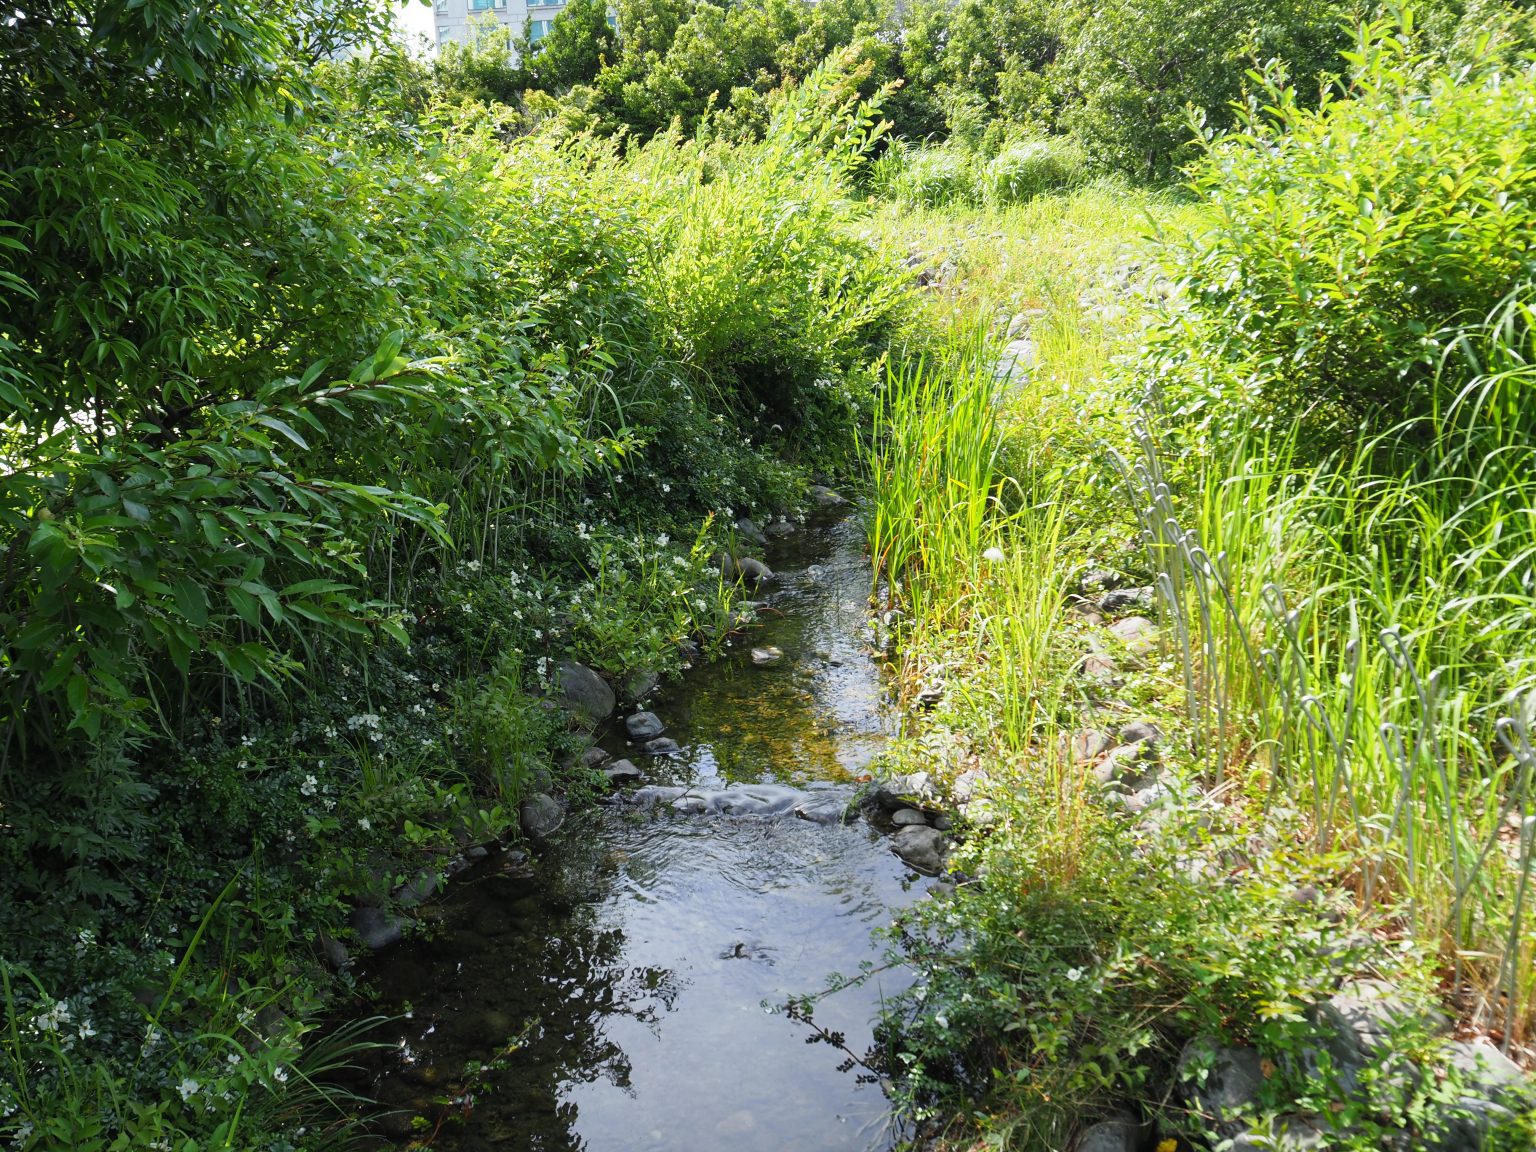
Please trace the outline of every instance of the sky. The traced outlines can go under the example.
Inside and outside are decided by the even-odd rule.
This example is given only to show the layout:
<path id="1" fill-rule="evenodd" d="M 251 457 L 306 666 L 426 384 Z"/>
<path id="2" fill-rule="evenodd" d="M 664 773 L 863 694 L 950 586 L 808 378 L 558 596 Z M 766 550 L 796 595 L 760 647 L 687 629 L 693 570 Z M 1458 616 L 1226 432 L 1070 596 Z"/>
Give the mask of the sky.
<path id="1" fill-rule="evenodd" d="M 419 37 L 424 36 L 431 40 L 434 35 L 434 23 L 433 10 L 430 3 L 425 3 L 420 0 L 402 0 L 398 8 L 400 24 L 407 34 L 408 42 L 413 51 L 417 50 Z"/>

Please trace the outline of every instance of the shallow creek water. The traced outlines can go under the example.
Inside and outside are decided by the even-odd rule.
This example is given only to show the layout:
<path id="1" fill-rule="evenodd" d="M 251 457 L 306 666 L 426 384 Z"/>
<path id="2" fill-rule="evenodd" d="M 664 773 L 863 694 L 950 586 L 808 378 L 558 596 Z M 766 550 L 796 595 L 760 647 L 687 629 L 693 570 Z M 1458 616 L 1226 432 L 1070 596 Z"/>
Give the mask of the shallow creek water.
<path id="1" fill-rule="evenodd" d="M 378 958 L 367 975 L 381 990 L 381 1011 L 410 1013 L 394 1025 L 394 1049 L 373 1090 L 387 1105 L 432 1114 L 431 1099 L 461 1093 L 466 1061 L 489 1061 L 527 1026 L 522 1045 L 477 1088 L 472 1111 L 442 1127 L 431 1146 L 446 1149 L 714 1152 L 825 1152 L 890 1147 L 882 1089 L 838 1068 L 844 1053 L 813 1042 L 806 1026 L 766 1010 L 880 956 L 871 932 L 921 892 L 881 832 L 861 819 L 829 826 L 794 817 L 690 815 L 662 804 L 646 809 L 616 803 L 573 816 L 546 850 L 524 865 L 505 857 L 463 877 L 432 912 L 438 922 L 431 936 Z M 684 750 L 678 757 L 640 762 L 650 783 L 720 788 L 727 784 L 770 783 L 850 795 L 892 731 L 880 671 L 868 647 L 868 568 L 857 523 L 846 521 L 805 530 L 767 550 L 778 579 L 767 587 L 761 624 L 723 660 L 695 670 L 649 704 Z M 830 997 L 817 1008 L 816 1020 L 862 1053 L 881 997 L 904 985 L 903 973 L 892 970 Z M 777 667 L 754 668 L 747 649 L 771 643 L 786 654 Z M 634 756 L 619 727 L 598 734 L 610 753 Z"/>

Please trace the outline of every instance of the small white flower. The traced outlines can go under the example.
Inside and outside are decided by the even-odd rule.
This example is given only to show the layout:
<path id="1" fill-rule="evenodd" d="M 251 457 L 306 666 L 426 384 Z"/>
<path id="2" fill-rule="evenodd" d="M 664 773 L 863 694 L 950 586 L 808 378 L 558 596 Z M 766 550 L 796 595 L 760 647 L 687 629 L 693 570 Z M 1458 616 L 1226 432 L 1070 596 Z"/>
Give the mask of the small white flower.
<path id="1" fill-rule="evenodd" d="M 995 563 L 1002 563 L 1006 558 L 1002 550 L 994 546 L 985 550 L 982 555 L 985 560 Z"/>
<path id="2" fill-rule="evenodd" d="M 358 821 L 358 825 L 362 830 L 367 831 L 371 829 L 371 823 L 367 817 L 361 817 Z"/>
<path id="3" fill-rule="evenodd" d="M 941 1028 L 948 1029 L 949 1025 L 949 1022 L 946 1015 L 942 1013 L 937 1013 L 934 1018 L 936 1024 Z"/>
<path id="4" fill-rule="evenodd" d="M 1083 977 L 1083 971 L 1079 968 L 1070 968 L 1065 974 L 1067 979 L 1072 982 L 1077 982 Z"/>
<path id="5" fill-rule="evenodd" d="M 658 547 L 666 547 L 670 542 L 670 536 L 664 533 L 656 537 L 656 543 Z"/>
<path id="6" fill-rule="evenodd" d="M 200 1084 L 194 1079 L 187 1077 L 182 1080 L 178 1086 L 178 1091 L 184 1101 L 189 1101 L 200 1089 Z"/>
<path id="7" fill-rule="evenodd" d="M 279 1083 L 283 1083 L 287 1081 L 289 1074 L 287 1070 L 281 1066 L 277 1066 L 273 1071 L 273 1079 Z"/>
<path id="8" fill-rule="evenodd" d="M 670 483 L 663 482 L 661 486 L 661 490 L 663 494 L 670 493 L 671 489 Z"/>
<path id="9" fill-rule="evenodd" d="M 317 777 L 312 774 L 307 774 L 300 787 L 301 794 L 308 797 L 315 795 L 318 788 L 318 782 Z"/>

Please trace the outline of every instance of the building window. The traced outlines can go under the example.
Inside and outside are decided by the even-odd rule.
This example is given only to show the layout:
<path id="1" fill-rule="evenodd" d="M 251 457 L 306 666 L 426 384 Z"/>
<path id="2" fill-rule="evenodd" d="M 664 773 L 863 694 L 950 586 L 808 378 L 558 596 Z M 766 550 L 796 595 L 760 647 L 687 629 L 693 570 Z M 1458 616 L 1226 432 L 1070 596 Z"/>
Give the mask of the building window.
<path id="1" fill-rule="evenodd" d="M 530 43 L 535 43 L 548 36 L 553 20 L 531 20 L 529 26 L 528 39 Z"/>
<path id="2" fill-rule="evenodd" d="M 448 0 L 434 0 L 434 5 L 436 12 L 443 13 L 447 12 L 448 8 Z"/>
<path id="3" fill-rule="evenodd" d="M 506 0 L 469 0 L 469 8 L 473 11 L 481 11 L 494 9 L 498 10 L 505 9 L 506 5 Z"/>
<path id="4" fill-rule="evenodd" d="M 606 23 L 610 29 L 617 30 L 618 24 L 616 15 L 610 14 L 606 16 Z"/>

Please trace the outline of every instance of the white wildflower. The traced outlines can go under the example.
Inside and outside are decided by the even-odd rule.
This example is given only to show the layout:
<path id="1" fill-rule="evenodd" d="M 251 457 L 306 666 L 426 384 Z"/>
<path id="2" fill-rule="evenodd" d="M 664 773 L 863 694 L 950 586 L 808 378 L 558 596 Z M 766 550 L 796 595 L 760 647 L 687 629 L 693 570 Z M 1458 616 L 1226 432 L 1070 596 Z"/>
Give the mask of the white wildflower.
<path id="1" fill-rule="evenodd" d="M 197 1094 L 201 1087 L 198 1081 L 187 1076 L 180 1083 L 177 1089 L 184 1101 L 189 1101 L 193 1096 Z"/>
<path id="2" fill-rule="evenodd" d="M 307 774 L 300 787 L 301 794 L 307 797 L 311 797 L 315 795 L 318 788 L 318 781 L 316 776 L 312 774 Z"/>

